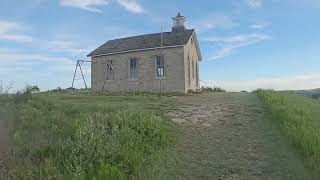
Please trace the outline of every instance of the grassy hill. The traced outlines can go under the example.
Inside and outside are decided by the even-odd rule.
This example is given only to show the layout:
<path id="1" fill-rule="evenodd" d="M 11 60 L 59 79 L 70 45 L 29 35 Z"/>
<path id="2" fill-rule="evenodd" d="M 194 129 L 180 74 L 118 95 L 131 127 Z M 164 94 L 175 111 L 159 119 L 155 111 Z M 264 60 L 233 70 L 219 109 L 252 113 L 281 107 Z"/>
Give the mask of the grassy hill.
<path id="1" fill-rule="evenodd" d="M 90 96 L 84 92 L 71 93 L 67 92 L 51 92 L 35 94 L 21 93 L 10 96 L 0 96 L 0 127 L 3 120 L 7 123 L 14 148 L 6 168 L 2 168 L 2 158 L 0 154 L 0 179 L 66 179 L 133 179 L 271 179 L 310 179 L 311 169 L 320 175 L 320 152 L 319 115 L 320 102 L 312 99 L 290 93 L 284 93 L 272 91 L 259 91 L 256 93 L 261 99 L 264 105 L 255 94 L 247 93 L 202 93 L 183 96 L 161 96 L 147 93 L 98 95 Z M 1 147 L 1 133 L 0 142 L 0 153 Z"/>
<path id="2" fill-rule="evenodd" d="M 308 90 L 300 90 L 284 91 L 287 92 L 292 93 L 303 96 L 316 99 L 320 99 L 320 88 L 316 89 Z"/>
<path id="3" fill-rule="evenodd" d="M 160 173 L 163 161 L 167 159 L 169 149 L 174 143 L 173 126 L 161 115 L 164 110 L 159 104 L 170 104 L 165 97 L 153 96 L 91 96 L 78 94 L 52 93 L 31 94 L 27 92 L 13 96 L 0 96 L 0 117 L 4 117 L 8 125 L 14 148 L 12 159 L 8 164 L 8 172 L 3 172 L 0 164 L 0 179 L 2 179 L 1 174 L 7 174 L 14 179 L 138 179 L 152 179 Z"/>

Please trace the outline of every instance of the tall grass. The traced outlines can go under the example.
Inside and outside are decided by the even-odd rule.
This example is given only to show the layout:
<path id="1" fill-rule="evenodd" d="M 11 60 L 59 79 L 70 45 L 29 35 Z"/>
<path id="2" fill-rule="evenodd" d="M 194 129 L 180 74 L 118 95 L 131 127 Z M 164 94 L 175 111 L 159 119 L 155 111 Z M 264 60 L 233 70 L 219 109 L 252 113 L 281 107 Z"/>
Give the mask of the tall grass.
<path id="1" fill-rule="evenodd" d="M 15 159 L 10 173 L 14 178 L 21 179 L 151 179 L 160 172 L 161 163 L 166 159 L 167 154 L 173 142 L 171 127 L 160 117 L 125 103 L 90 103 L 86 102 L 78 103 L 74 103 L 68 100 L 58 100 L 49 96 L 37 95 L 19 95 L 12 100 L 10 108 L 13 116 L 10 127 L 14 141 L 14 149 Z"/>
<path id="2" fill-rule="evenodd" d="M 275 121 L 280 125 L 289 138 L 293 143 L 301 152 L 304 156 L 309 165 L 313 168 L 316 174 L 320 177 L 320 104 L 318 101 L 308 98 L 291 94 L 282 93 L 273 91 L 266 91 L 260 90 L 256 92 L 257 94 L 267 106 L 271 111 Z"/>

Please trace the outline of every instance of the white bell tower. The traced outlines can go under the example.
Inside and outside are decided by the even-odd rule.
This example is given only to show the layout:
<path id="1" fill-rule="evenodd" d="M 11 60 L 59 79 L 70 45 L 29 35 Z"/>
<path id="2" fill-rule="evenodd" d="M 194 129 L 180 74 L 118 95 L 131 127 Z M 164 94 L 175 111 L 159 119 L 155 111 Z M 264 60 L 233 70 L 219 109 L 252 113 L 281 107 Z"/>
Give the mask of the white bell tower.
<path id="1" fill-rule="evenodd" d="M 184 30 L 186 29 L 185 24 L 186 22 L 186 18 L 183 16 L 182 16 L 180 12 L 179 12 L 176 17 L 174 17 L 172 18 L 173 22 L 172 32 L 173 31 L 177 31 Z"/>

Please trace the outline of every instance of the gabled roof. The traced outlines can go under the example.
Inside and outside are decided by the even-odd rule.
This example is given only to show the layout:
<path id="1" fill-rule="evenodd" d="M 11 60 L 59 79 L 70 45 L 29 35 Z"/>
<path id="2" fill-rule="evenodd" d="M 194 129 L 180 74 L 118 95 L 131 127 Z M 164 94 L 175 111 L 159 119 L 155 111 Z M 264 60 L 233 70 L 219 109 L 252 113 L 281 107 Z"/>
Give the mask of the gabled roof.
<path id="1" fill-rule="evenodd" d="M 89 57 L 93 56 L 97 56 L 104 55 L 120 53 L 129 51 L 142 50 L 148 49 L 157 48 L 161 47 L 161 33 L 156 33 L 154 34 L 150 34 L 130 37 L 111 40 L 107 42 L 92 52 L 88 55 Z M 195 29 L 191 29 L 189 30 L 166 32 L 163 33 L 163 47 L 182 46 L 187 44 L 192 35 Z"/>

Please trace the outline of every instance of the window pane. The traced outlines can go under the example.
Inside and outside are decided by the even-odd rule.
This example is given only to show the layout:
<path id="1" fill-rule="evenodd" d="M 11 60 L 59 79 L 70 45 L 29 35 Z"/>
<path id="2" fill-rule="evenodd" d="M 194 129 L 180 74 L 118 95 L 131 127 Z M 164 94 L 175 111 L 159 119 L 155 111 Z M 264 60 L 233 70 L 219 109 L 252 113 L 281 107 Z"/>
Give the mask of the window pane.
<path id="1" fill-rule="evenodd" d="M 194 79 L 195 71 L 194 60 L 192 63 L 192 70 L 193 72 L 192 75 Z"/>
<path id="2" fill-rule="evenodd" d="M 158 69 L 157 67 L 157 76 L 159 77 L 163 77 L 164 75 L 164 68 L 163 67 L 159 67 Z"/>
<path id="3" fill-rule="evenodd" d="M 134 80 L 137 79 L 137 59 L 130 59 L 130 63 L 129 61 L 130 67 L 130 71 L 129 69 L 130 73 L 129 71 L 130 75 L 130 79 Z"/>
<path id="4" fill-rule="evenodd" d="M 156 73 L 157 77 L 163 77 L 165 76 L 164 63 L 164 58 L 162 57 L 161 59 L 161 56 L 156 56 Z"/>
<path id="5" fill-rule="evenodd" d="M 164 66 L 164 59 L 162 58 L 160 57 L 162 56 L 157 56 L 157 66 Z"/>
<path id="6" fill-rule="evenodd" d="M 130 59 L 130 66 L 131 68 L 135 68 L 136 66 L 136 59 Z"/>
<path id="7" fill-rule="evenodd" d="M 191 69 L 190 64 L 190 58 L 188 55 L 187 71 L 188 69 L 188 83 L 189 87 L 191 83 L 191 71 L 190 67 Z"/>
<path id="8" fill-rule="evenodd" d="M 161 60 L 160 56 L 157 56 L 157 66 L 160 66 L 160 60 Z"/>

